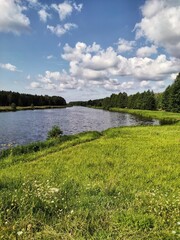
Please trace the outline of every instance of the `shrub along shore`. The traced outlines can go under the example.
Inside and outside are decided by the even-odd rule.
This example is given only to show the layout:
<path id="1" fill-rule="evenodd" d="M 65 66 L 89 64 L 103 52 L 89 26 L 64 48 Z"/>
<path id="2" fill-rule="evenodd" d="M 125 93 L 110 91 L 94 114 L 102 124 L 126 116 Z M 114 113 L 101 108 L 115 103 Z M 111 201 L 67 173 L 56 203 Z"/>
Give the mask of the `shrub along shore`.
<path id="1" fill-rule="evenodd" d="M 112 128 L 102 132 L 89 132 L 47 140 L 47 141 L 36 147 L 23 146 L 18 149 L 10 149 L 7 155 L 1 156 L 0 163 L 0 231 L 2 239 L 51 239 L 56 240 L 65 239 L 125 239 L 164 240 L 177 239 L 180 235 L 179 167 L 180 153 L 180 125 L 178 121 L 176 124 L 160 126 L 144 126 Z M 153 118 L 180 120 L 180 114 L 153 111 L 123 110 L 127 112 Z M 115 111 L 123 111 L 120 109 L 111 109 Z"/>

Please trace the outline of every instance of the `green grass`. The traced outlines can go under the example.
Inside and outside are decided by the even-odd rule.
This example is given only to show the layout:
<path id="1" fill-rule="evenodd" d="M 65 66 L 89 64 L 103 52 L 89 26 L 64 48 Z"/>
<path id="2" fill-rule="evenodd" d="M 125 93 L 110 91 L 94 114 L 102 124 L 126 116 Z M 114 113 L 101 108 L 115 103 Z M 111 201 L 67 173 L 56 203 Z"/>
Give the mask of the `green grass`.
<path id="1" fill-rule="evenodd" d="M 24 110 L 28 110 L 41 109 L 47 109 L 54 108 L 52 109 L 57 108 L 63 108 L 67 106 L 34 106 L 32 109 L 32 106 L 23 107 L 17 106 L 16 109 L 16 111 Z M 12 110 L 11 106 L 0 106 L 0 112 L 5 112 L 12 111 Z"/>
<path id="2" fill-rule="evenodd" d="M 167 112 L 163 111 L 159 111 L 143 110 L 134 109 L 118 108 L 112 108 L 109 110 L 113 111 L 127 113 L 133 114 L 148 118 L 158 119 L 163 121 L 166 122 L 170 121 L 171 122 L 175 122 L 180 121 L 180 113 Z"/>
<path id="3" fill-rule="evenodd" d="M 13 150 L 5 157 L 0 160 L 0 233 L 1 239 L 41 239 L 48 240 L 93 239 L 152 240 L 166 240 L 177 239 L 180 235 L 179 181 L 180 141 L 180 125 L 171 125 L 169 126 L 123 127 L 106 130 L 101 134 L 94 132 L 83 133 L 61 140 L 54 140 L 53 146 L 48 144 L 37 152 L 30 148 L 24 153 Z"/>

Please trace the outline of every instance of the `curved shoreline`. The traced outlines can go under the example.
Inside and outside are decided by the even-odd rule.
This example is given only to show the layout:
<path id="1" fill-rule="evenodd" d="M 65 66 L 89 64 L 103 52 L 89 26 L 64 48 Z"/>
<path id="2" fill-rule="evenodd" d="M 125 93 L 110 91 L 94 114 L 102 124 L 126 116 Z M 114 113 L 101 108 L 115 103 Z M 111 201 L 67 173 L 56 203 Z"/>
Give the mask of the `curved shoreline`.
<path id="1" fill-rule="evenodd" d="M 127 113 L 143 117 L 148 118 L 161 120 L 159 121 L 166 121 L 170 123 L 175 123 L 180 122 L 180 113 L 167 112 L 163 111 L 159 111 L 145 110 L 133 109 L 129 109 L 123 108 L 125 109 L 119 108 L 110 108 L 109 111 L 118 112 Z"/>

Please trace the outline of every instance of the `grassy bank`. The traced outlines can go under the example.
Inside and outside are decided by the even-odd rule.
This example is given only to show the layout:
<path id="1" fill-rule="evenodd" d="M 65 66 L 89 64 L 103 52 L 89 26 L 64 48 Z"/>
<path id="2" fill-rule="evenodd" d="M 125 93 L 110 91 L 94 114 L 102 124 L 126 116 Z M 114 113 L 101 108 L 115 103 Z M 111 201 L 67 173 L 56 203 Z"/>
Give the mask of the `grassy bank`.
<path id="1" fill-rule="evenodd" d="M 180 128 L 179 124 L 169 126 L 125 127 L 106 130 L 101 134 L 94 132 L 84 133 L 62 141 L 55 142 L 53 146 L 38 151 L 22 152 L 13 152 L 0 160 L 0 218 L 0 231 L 2 239 L 42 239 L 46 240 L 73 239 L 115 239 L 134 240 L 143 239 L 162 240 L 178 239 L 180 223 L 179 192 Z"/>
<path id="2" fill-rule="evenodd" d="M 128 113 L 136 115 L 143 117 L 156 119 L 164 121 L 169 121 L 176 122 L 180 121 L 180 113 L 167 112 L 163 111 L 159 111 L 143 110 L 134 109 L 118 108 L 110 108 L 111 111 L 121 112 L 126 113 Z"/>
<path id="3" fill-rule="evenodd" d="M 37 106 L 31 107 L 33 106 L 21 107 L 17 106 L 16 109 L 16 111 L 24 110 L 28 110 L 41 109 L 49 109 L 53 108 L 51 109 L 60 108 L 64 108 L 67 106 Z M 13 111 L 11 107 L 12 106 L 0 106 L 0 112 L 4 112 Z"/>

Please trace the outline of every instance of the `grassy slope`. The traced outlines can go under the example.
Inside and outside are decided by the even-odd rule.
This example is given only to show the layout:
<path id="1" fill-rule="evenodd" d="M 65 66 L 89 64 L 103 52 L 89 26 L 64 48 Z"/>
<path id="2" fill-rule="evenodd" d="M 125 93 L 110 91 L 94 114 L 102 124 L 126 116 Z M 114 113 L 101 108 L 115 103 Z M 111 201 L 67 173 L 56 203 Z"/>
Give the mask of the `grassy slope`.
<path id="1" fill-rule="evenodd" d="M 43 150 L 39 152 L 17 156 L 10 156 L 1 160 L 0 185 L 1 227 L 0 231 L 3 239 L 15 239 L 19 235 L 18 239 L 102 239 L 115 239 L 134 240 L 143 239 L 162 240 L 178 239 L 179 207 L 179 182 L 180 138 L 180 128 L 178 124 L 169 126 L 129 127 L 116 128 L 107 130 L 101 136 L 94 132 L 82 134 L 78 137 L 64 143 L 60 143 L 52 148 Z"/>

